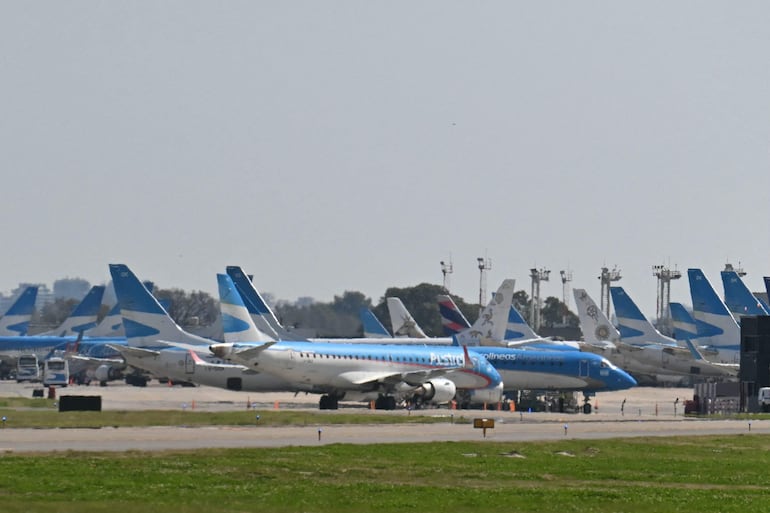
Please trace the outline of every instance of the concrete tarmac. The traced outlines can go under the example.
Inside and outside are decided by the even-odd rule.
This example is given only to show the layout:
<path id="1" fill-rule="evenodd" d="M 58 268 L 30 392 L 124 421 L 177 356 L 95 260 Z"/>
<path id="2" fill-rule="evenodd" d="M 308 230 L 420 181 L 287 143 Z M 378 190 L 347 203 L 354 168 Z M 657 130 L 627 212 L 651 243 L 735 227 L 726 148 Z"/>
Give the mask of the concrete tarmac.
<path id="1" fill-rule="evenodd" d="M 341 404 L 340 412 L 369 413 L 373 415 L 423 415 L 444 417 L 446 423 L 380 425 L 314 425 L 291 427 L 264 427 L 256 425 L 252 427 L 172 427 L 73 429 L 0 429 L 0 451 L 11 452 L 68 451 L 191 450 L 206 448 L 271 447 L 348 443 L 358 444 L 482 440 L 516 443 L 522 441 L 713 434 L 770 434 L 770 421 L 746 421 L 684 418 L 684 401 L 692 397 L 692 389 L 639 387 L 628 391 L 599 393 L 592 401 L 595 410 L 593 414 L 535 413 L 514 411 L 433 409 L 413 411 L 399 410 L 391 412 L 370 410 L 361 404 Z M 200 411 L 245 410 L 248 404 L 258 409 L 289 408 L 317 410 L 318 396 L 306 395 L 236 392 L 207 387 L 171 387 L 155 383 L 143 388 L 118 384 L 105 387 L 68 387 L 55 390 L 58 395 L 101 395 L 103 410 L 156 410 L 193 409 Z M 36 385 L 0 382 L 0 396 L 31 397 Z M 485 431 L 472 427 L 473 418 L 487 418 L 495 421 L 495 428 Z"/>

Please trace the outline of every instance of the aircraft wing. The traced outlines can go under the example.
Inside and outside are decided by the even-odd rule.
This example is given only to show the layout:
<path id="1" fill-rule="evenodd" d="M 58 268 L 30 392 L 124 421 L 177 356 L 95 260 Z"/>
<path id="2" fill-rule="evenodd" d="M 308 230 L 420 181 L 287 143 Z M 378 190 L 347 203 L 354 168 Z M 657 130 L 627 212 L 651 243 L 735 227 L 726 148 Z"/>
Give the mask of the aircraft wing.
<path id="1" fill-rule="evenodd" d="M 136 358 L 151 358 L 157 357 L 160 353 L 160 351 L 156 350 L 130 346 L 112 345 L 108 344 L 109 347 L 117 351 L 123 355 L 129 355 Z"/>
<path id="2" fill-rule="evenodd" d="M 360 386 L 368 384 L 384 384 L 392 386 L 402 383 L 412 386 L 418 386 L 426 382 L 461 368 L 462 367 L 452 368 L 429 369 L 405 373 L 399 372 L 376 372 L 356 371 L 343 373 L 338 376 L 339 380 L 354 385 Z"/>
<path id="3" fill-rule="evenodd" d="M 102 364 L 121 365 L 125 364 L 124 359 L 110 358 L 104 358 L 94 357 L 76 354 L 69 354 L 65 357 L 71 361 L 76 361 L 85 363 L 98 364 Z"/>

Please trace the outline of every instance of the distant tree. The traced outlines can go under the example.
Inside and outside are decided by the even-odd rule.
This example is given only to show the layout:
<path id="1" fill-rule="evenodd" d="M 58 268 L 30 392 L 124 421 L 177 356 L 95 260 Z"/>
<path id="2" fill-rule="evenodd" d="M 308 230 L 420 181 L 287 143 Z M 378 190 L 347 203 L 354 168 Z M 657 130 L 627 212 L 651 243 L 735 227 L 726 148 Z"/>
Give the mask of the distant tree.
<path id="1" fill-rule="evenodd" d="M 555 327 L 575 327 L 579 324 L 577 316 L 569 310 L 567 306 L 559 299 L 551 296 L 545 299 L 541 312 L 541 317 L 544 326 L 552 328 Z"/>
<path id="2" fill-rule="evenodd" d="M 286 327 L 305 332 L 311 330 L 311 336 L 324 337 L 340 337 L 345 338 L 362 336 L 362 328 L 359 316 L 359 311 L 362 307 L 371 308 L 371 299 L 359 292 L 346 291 L 340 296 L 335 296 L 331 303 L 314 302 L 309 304 L 305 302 L 290 303 L 282 301 L 275 305 L 275 311 L 281 322 Z"/>
<path id="3" fill-rule="evenodd" d="M 80 301 L 80 299 L 68 298 L 70 299 L 58 298 L 51 302 L 47 303 L 40 309 L 35 310 L 30 322 L 36 328 L 30 328 L 30 333 L 32 334 L 50 330 L 60 325 L 71 313 Z"/>
<path id="4" fill-rule="evenodd" d="M 391 333 L 392 327 L 386 301 L 386 297 L 398 297 L 426 334 L 431 337 L 438 337 L 443 336 L 443 332 L 437 302 L 437 295 L 446 294 L 446 290 L 441 286 L 427 283 L 423 283 L 413 287 L 399 288 L 388 288 L 378 304 L 373 311 L 378 318 Z M 466 316 L 472 316 L 471 323 L 478 316 L 478 312 L 473 313 L 473 309 L 468 307 L 460 298 L 457 304 Z"/>
<path id="5" fill-rule="evenodd" d="M 153 293 L 155 297 L 167 303 L 169 315 L 173 318 L 176 323 L 183 326 L 194 325 L 208 325 L 214 323 L 217 317 L 219 308 L 219 302 L 206 292 L 200 291 L 187 292 L 178 288 L 164 289 L 155 288 Z"/>
<path id="6" fill-rule="evenodd" d="M 527 323 L 531 325 L 531 300 L 528 295 L 524 290 L 519 290 L 514 293 L 513 297 L 512 306 L 520 313 Z"/>

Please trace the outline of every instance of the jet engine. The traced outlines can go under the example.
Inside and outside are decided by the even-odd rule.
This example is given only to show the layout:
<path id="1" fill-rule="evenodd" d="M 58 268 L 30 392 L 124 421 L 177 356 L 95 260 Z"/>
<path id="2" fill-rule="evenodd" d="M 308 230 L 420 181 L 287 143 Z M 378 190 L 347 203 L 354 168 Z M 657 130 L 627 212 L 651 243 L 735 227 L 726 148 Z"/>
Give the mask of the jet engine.
<path id="1" fill-rule="evenodd" d="M 416 395 L 422 402 L 441 403 L 445 403 L 451 401 L 454 397 L 456 393 L 456 388 L 455 383 L 450 380 L 443 378 L 438 378 L 425 383 L 417 390 Z"/>
<path id="2" fill-rule="evenodd" d="M 490 387 L 482 389 L 476 389 L 468 391 L 469 400 L 471 404 L 494 403 L 500 402 L 502 400 L 503 390 L 503 384 L 499 383 L 496 387 Z"/>
<path id="3" fill-rule="evenodd" d="M 121 370 L 114 367 L 106 364 L 102 364 L 96 368 L 93 374 L 94 379 L 100 382 L 104 382 L 113 380 L 120 379 L 122 375 Z"/>

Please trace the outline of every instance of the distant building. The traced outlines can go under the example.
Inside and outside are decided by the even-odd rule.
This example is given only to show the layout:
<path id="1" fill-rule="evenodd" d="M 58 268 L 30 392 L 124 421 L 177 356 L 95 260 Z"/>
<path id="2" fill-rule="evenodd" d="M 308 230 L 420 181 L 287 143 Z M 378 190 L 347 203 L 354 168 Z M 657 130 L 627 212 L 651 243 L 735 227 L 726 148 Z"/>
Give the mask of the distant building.
<path id="1" fill-rule="evenodd" d="M 54 298 L 59 299 L 82 299 L 87 294 L 91 287 L 90 283 L 87 280 L 79 278 L 67 278 L 56 280 L 53 285 L 53 290 Z"/>

